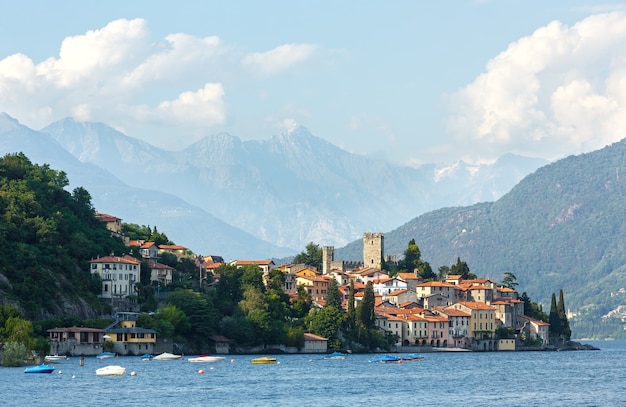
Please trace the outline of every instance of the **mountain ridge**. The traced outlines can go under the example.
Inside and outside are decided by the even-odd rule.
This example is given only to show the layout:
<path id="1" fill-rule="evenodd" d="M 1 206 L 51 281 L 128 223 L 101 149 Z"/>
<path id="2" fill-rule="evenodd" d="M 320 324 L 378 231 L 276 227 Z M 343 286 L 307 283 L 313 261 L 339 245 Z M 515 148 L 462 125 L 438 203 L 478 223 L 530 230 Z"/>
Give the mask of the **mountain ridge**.
<path id="1" fill-rule="evenodd" d="M 106 168 L 129 185 L 156 190 L 167 188 L 170 193 L 263 240 L 298 252 L 309 242 L 340 246 L 358 238 L 364 231 L 389 230 L 402 224 L 420 213 L 437 208 L 442 202 L 460 204 L 488 199 L 501 195 L 512 187 L 521 174 L 546 162 L 527 158 L 524 169 L 500 168 L 500 179 L 489 173 L 481 179 L 481 173 L 488 173 L 489 166 L 469 169 L 466 165 L 456 172 L 458 180 L 448 175 L 435 182 L 434 177 L 436 166 L 431 164 L 417 168 L 393 164 L 381 159 L 374 159 L 349 153 L 312 134 L 303 127 L 262 140 L 242 140 L 225 132 L 206 137 L 184 149 L 172 152 L 158 149 L 111 129 L 73 121 L 74 127 L 68 126 L 66 118 L 41 129 L 83 161 Z M 96 155 L 88 142 L 93 136 L 92 129 L 114 139 L 106 142 L 113 148 L 105 153 L 101 148 Z M 136 159 L 122 159 L 125 154 Z M 82 146 L 77 148 L 78 140 L 83 140 Z"/>

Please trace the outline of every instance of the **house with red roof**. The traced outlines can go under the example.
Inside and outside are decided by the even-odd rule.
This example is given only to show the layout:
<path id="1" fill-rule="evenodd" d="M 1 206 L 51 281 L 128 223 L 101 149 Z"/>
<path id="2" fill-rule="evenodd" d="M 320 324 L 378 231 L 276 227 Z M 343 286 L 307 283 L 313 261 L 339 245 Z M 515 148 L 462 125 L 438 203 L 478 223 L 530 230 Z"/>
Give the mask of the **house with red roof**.
<path id="1" fill-rule="evenodd" d="M 98 275 L 102 281 L 102 287 L 101 298 L 108 299 L 116 299 L 126 298 L 131 295 L 136 295 L 137 291 L 135 286 L 140 280 L 140 276 L 141 262 L 138 260 L 128 255 L 122 256 L 110 256 L 100 257 L 89 262 L 90 273 Z"/>

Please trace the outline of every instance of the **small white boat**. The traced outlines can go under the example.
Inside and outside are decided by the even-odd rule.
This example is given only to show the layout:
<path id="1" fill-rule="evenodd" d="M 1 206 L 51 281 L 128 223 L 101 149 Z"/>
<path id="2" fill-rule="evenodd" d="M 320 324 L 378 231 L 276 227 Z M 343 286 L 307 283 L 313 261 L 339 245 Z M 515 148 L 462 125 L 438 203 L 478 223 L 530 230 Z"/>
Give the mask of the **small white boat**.
<path id="1" fill-rule="evenodd" d="M 183 355 L 178 355 L 166 352 L 163 353 L 154 357 L 153 360 L 177 360 L 181 358 L 182 356 Z"/>
<path id="2" fill-rule="evenodd" d="M 202 355 L 197 357 L 192 358 L 188 358 L 189 363 L 190 362 L 210 362 L 208 363 L 215 362 L 221 362 L 225 360 L 225 357 L 217 356 Z"/>
<path id="3" fill-rule="evenodd" d="M 125 372 L 126 369 L 122 366 L 110 365 L 96 370 L 96 375 L 99 376 L 122 376 Z"/>
<path id="4" fill-rule="evenodd" d="M 44 361 L 52 363 L 64 361 L 69 359 L 68 357 L 61 355 L 47 355 L 44 357 Z"/>

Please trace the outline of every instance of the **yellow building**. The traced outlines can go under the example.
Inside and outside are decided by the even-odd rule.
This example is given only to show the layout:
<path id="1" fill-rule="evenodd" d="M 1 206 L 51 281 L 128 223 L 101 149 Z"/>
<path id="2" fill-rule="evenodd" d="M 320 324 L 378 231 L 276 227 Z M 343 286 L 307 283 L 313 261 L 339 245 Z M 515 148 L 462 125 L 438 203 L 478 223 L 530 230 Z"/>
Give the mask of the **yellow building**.
<path id="1" fill-rule="evenodd" d="M 135 326 L 138 313 L 124 312 L 116 313 L 116 322 L 104 329 L 105 333 L 103 337 L 105 341 L 113 343 L 113 348 L 110 350 L 120 355 L 142 355 L 146 353 L 153 353 L 154 347 L 157 337 L 156 331 Z"/>
<path id="2" fill-rule="evenodd" d="M 497 328 L 496 317 L 496 308 L 481 302 L 460 302 L 452 305 L 449 308 L 460 310 L 470 315 L 468 330 L 468 337 L 474 339 L 491 339 Z"/>

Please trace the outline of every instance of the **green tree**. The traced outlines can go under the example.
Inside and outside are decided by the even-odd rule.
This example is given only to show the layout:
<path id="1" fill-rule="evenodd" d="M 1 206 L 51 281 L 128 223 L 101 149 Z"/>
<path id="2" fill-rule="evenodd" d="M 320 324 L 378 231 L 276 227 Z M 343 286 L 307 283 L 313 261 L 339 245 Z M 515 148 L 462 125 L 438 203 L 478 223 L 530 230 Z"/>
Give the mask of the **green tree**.
<path id="1" fill-rule="evenodd" d="M 309 312 L 311 308 L 312 304 L 312 300 L 310 295 L 307 290 L 303 285 L 299 285 L 297 289 L 297 296 L 293 304 L 292 309 L 292 314 L 294 318 L 302 318 L 306 316 Z"/>
<path id="2" fill-rule="evenodd" d="M 341 294 L 339 290 L 337 281 L 333 278 L 330 282 L 327 291 L 325 303 L 325 307 L 334 307 L 341 311 L 342 309 L 342 301 Z"/>
<path id="3" fill-rule="evenodd" d="M 375 315 L 374 311 L 375 303 L 375 298 L 373 290 L 373 285 L 371 281 L 367 281 L 364 291 L 363 297 L 356 310 L 358 322 L 365 328 L 370 329 L 374 327 L 375 323 Z"/>
<path id="4" fill-rule="evenodd" d="M 265 287 L 263 279 L 263 273 L 260 267 L 254 264 L 250 264 L 243 267 L 243 273 L 240 280 L 240 284 L 244 290 L 251 286 L 256 288 L 263 292 L 265 291 Z"/>
<path id="5" fill-rule="evenodd" d="M 561 333 L 565 340 L 569 341 L 571 337 L 571 331 L 568 320 L 564 302 L 564 296 L 563 291 L 564 290 L 560 289 L 559 294 L 559 299 L 557 305 L 557 310 L 560 322 L 561 329 Z"/>
<path id="6" fill-rule="evenodd" d="M 317 335 L 330 339 L 334 337 L 338 332 L 342 322 L 342 313 L 335 307 L 327 307 L 317 310 L 311 320 L 310 327 L 311 332 Z"/>
<path id="7" fill-rule="evenodd" d="M 348 329 L 353 329 L 356 325 L 356 318 L 354 281 L 350 279 L 348 299 L 347 302 L 347 307 L 346 324 Z"/>
<path id="8" fill-rule="evenodd" d="M 558 337 L 562 335 L 562 331 L 561 320 L 559 315 L 557 306 L 556 297 L 554 293 L 552 293 L 551 300 L 551 305 L 549 314 L 550 332 L 551 336 Z"/>
<path id="9" fill-rule="evenodd" d="M 463 280 L 472 280 L 477 278 L 476 275 L 470 272 L 470 269 L 466 262 L 462 261 L 457 256 L 457 262 L 450 267 L 450 274 L 455 275 L 460 275 Z"/>
<path id="10" fill-rule="evenodd" d="M 515 289 L 518 285 L 516 276 L 511 272 L 505 272 L 504 275 L 505 276 L 503 280 L 502 281 L 502 286 L 505 287 L 512 289 Z"/>
<path id="11" fill-rule="evenodd" d="M 404 269 L 409 272 L 413 272 L 418 271 L 421 259 L 421 252 L 419 248 L 414 239 L 411 239 L 408 244 L 407 248 L 404 252 Z"/>
<path id="12" fill-rule="evenodd" d="M 437 279 L 440 281 L 444 281 L 450 273 L 450 267 L 443 265 L 444 266 L 440 266 L 438 269 Z"/>
<path id="13" fill-rule="evenodd" d="M 183 325 L 179 323 L 176 327 L 176 334 L 182 339 L 186 339 L 193 348 L 199 350 L 206 345 L 208 336 L 216 334 L 220 318 L 209 297 L 198 292 L 187 289 L 184 290 L 177 290 L 170 294 L 167 299 L 168 304 L 172 305 L 183 312 L 187 318 L 188 324 Z"/>
<path id="14" fill-rule="evenodd" d="M 27 346 L 20 342 L 8 342 L 4 344 L 2 356 L 2 362 L 3 366 L 8 367 L 17 367 L 22 366 L 24 361 L 28 356 L 28 351 Z"/>
<path id="15" fill-rule="evenodd" d="M 520 298 L 524 303 L 524 315 L 528 316 L 541 321 L 548 322 L 548 316 L 544 313 L 542 308 L 535 302 L 533 302 L 526 292 L 523 292 Z"/>
<path id="16" fill-rule="evenodd" d="M 321 271 L 322 265 L 322 257 L 323 252 L 320 246 L 310 241 L 306 246 L 306 250 L 300 253 L 295 256 L 293 262 L 297 264 L 302 263 L 316 268 Z"/>
<path id="17" fill-rule="evenodd" d="M 408 244 L 407 248 L 404 252 L 403 269 L 411 273 L 417 272 L 422 279 L 426 280 L 430 279 L 434 279 L 436 276 L 428 262 L 424 262 L 421 258 L 421 252 L 419 248 L 414 239 L 411 239 Z"/>

